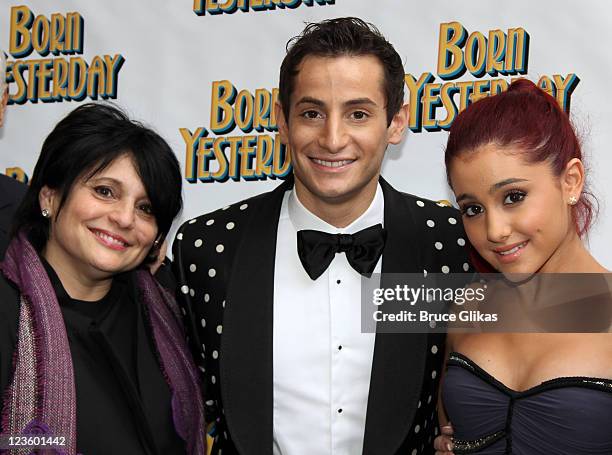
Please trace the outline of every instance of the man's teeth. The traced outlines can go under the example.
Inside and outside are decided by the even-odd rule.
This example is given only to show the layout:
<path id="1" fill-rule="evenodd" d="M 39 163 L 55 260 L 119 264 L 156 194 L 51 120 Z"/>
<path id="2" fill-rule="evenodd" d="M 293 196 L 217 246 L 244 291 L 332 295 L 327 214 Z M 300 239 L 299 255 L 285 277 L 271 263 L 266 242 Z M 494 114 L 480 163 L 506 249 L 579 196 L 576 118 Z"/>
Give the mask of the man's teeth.
<path id="1" fill-rule="evenodd" d="M 99 231 L 95 231 L 95 235 L 96 235 L 107 242 L 110 243 L 116 244 L 127 248 L 128 244 L 112 237 Z"/>
<path id="2" fill-rule="evenodd" d="M 512 254 L 516 252 L 520 249 L 524 247 L 526 245 L 526 241 L 507 251 L 501 252 L 499 252 L 499 254 L 504 255 L 508 255 Z"/>
<path id="3" fill-rule="evenodd" d="M 333 168 L 338 167 L 339 167 L 352 163 L 354 160 L 329 161 L 326 161 L 318 159 L 313 159 L 314 162 L 320 165 Z"/>

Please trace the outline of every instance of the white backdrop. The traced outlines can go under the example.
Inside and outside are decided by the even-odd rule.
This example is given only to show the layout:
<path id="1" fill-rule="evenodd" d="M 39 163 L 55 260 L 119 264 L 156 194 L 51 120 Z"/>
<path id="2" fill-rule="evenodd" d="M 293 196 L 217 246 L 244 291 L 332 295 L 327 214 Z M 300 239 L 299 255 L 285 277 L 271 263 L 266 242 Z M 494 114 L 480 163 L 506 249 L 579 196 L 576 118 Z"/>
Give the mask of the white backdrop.
<path id="1" fill-rule="evenodd" d="M 612 6 L 599 0 L 559 1 L 552 8 L 549 3 L 520 0 L 509 2 L 434 0 L 423 2 L 395 0 L 204 0 L 169 1 L 157 0 L 107 0 L 103 3 L 72 0 L 29 1 L 3 0 L 0 9 L 0 47 L 8 53 L 10 92 L 15 99 L 27 85 L 29 89 L 21 103 L 9 104 L 5 126 L 0 131 L 0 170 L 18 167 L 30 176 L 43 140 L 57 121 L 80 103 L 107 95 L 136 118 L 155 128 L 170 143 L 183 167 L 185 207 L 182 220 L 270 189 L 279 184 L 279 179 L 247 180 L 238 173 L 238 180 L 189 182 L 185 165 L 189 152 L 183 135 L 205 127 L 212 144 L 216 136 L 234 137 L 246 134 L 238 127 L 215 135 L 211 115 L 213 81 L 228 81 L 239 91 L 246 90 L 255 96 L 257 88 L 272 92 L 278 81 L 278 71 L 287 40 L 301 31 L 304 23 L 348 15 L 362 17 L 378 26 L 404 59 L 406 73 L 417 78 L 430 71 L 435 83 L 488 81 L 502 78 L 509 81 L 512 75 L 473 75 L 469 72 L 446 81 L 437 74 L 441 24 L 457 22 L 470 34 L 477 32 L 489 38 L 489 31 L 522 28 L 529 37 L 529 45 L 524 50 L 526 76 L 535 82 L 544 77 L 576 75 L 579 81 L 570 95 L 571 115 L 583 138 L 593 188 L 601 204 L 600 216 L 590 234 L 590 249 L 607 268 L 612 268 L 612 219 L 607 209 L 612 200 L 612 186 L 608 183 L 612 160 L 608 147 L 612 142 L 612 98 L 607 88 L 612 70 L 612 36 L 609 31 Z M 402 145 L 389 148 L 382 173 L 398 189 L 434 199 L 453 199 L 446 185 L 442 154 L 447 132 L 423 130 L 409 133 Z M 60 65 L 69 69 L 69 61 L 76 58 L 89 65 L 90 94 L 81 101 L 44 100 L 44 80 L 49 79 L 49 98 L 53 95 L 54 78 L 61 80 Z M 16 51 L 23 39 L 30 39 L 35 29 L 33 52 L 11 52 L 11 36 Z M 44 39 L 59 33 L 60 15 L 64 17 L 64 39 Z M 447 110 L 441 106 L 434 111 L 439 120 L 446 118 Z M 233 4 L 244 7 L 230 14 L 220 10 Z M 16 65 L 21 68 L 24 82 L 10 70 Z M 274 3 L 293 7 L 258 10 Z M 97 85 L 96 70 L 110 86 Z M 274 132 L 253 130 L 250 135 L 268 134 L 273 140 Z M 218 163 L 212 154 L 210 172 L 217 170 Z M 44 44 L 49 44 L 58 55 L 48 54 Z M 116 92 L 111 93 L 113 77 L 117 81 Z M 33 23 L 25 23 L 30 10 Z M 195 6 L 203 8 L 200 15 L 194 12 Z M 249 101 L 247 92 L 237 97 Z M 455 104 L 459 104 L 460 94 L 454 95 Z M 35 94 L 34 84 L 43 90 Z M 231 159 L 229 145 L 224 152 Z"/>

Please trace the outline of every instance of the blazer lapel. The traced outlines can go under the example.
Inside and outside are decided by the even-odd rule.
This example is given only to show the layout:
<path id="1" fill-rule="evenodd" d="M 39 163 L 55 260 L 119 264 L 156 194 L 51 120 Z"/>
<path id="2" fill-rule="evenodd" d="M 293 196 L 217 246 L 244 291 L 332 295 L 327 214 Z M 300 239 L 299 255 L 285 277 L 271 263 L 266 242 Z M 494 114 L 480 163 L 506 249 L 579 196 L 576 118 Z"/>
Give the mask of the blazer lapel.
<path id="1" fill-rule="evenodd" d="M 363 455 L 382 455 L 395 454 L 406 437 L 415 415 L 422 386 L 423 374 L 426 358 L 427 334 L 377 333 L 376 337 L 369 393 L 363 451 Z M 417 231 L 407 203 L 401 194 L 381 178 L 380 183 L 383 190 L 385 211 L 384 216 L 387 239 L 383 255 L 382 269 L 383 275 L 381 286 L 385 286 L 384 273 L 406 273 L 423 272 L 423 262 L 417 240 L 413 236 Z"/>
<path id="2" fill-rule="evenodd" d="M 273 301 L 275 256 L 278 222 L 284 193 L 294 185 L 291 177 L 272 192 L 261 195 L 253 206 L 251 216 L 242 236 L 227 288 L 226 303 L 223 319 L 223 334 L 221 338 L 221 390 L 225 415 L 233 442 L 241 454 L 256 455 L 268 455 L 272 453 L 273 419 L 273 342 Z"/>

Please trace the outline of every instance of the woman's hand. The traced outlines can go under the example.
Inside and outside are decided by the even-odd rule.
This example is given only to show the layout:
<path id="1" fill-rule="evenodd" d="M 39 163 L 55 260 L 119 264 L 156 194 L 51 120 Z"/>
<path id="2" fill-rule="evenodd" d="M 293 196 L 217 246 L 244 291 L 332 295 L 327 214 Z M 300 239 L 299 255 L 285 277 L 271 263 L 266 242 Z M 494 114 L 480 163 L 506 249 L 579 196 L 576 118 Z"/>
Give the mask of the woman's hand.
<path id="1" fill-rule="evenodd" d="M 452 436 L 454 432 L 452 426 L 449 421 L 449 423 L 441 427 L 441 434 L 435 438 L 434 443 L 434 447 L 436 451 L 434 455 L 453 455 L 452 448 L 453 450 Z"/>

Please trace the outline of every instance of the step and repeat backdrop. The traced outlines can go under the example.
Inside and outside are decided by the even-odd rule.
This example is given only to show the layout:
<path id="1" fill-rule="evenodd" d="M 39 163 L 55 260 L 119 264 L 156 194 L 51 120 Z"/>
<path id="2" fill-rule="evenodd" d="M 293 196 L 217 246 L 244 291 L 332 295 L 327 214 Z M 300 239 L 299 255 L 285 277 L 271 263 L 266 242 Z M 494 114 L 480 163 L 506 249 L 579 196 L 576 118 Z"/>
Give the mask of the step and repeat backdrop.
<path id="1" fill-rule="evenodd" d="M 62 0 L 20 2 L 3 0 L 0 9 L 0 48 L 6 53 L 10 96 L 4 128 L 0 129 L 0 171 L 25 181 L 30 176 L 43 141 L 58 120 L 81 103 L 108 100 L 120 105 L 133 117 L 153 127 L 171 144 L 183 168 L 185 207 L 182 220 L 273 188 L 291 172 L 290 158 L 278 138 L 273 106 L 277 98 L 278 72 L 287 41 L 301 31 L 306 23 L 341 16 L 357 16 L 375 24 L 397 48 L 405 63 L 406 100 L 411 108 L 410 130 L 403 144 L 388 149 L 382 175 L 399 189 L 433 199 L 454 200 L 445 180 L 443 152 L 449 128 L 457 114 L 472 101 L 504 90 L 515 77 L 527 77 L 552 94 L 570 114 L 583 142 L 592 189 L 600 202 L 600 214 L 588 240 L 592 252 L 606 266 L 612 269 L 612 184 L 612 97 L 609 77 L 612 72 L 612 34 L 608 33 L 612 5 L 599 0 L 561 1 L 554 4 L 524 0 L 509 2 L 435 0 L 420 2 L 396 0 L 108 0 L 101 2 Z"/>

